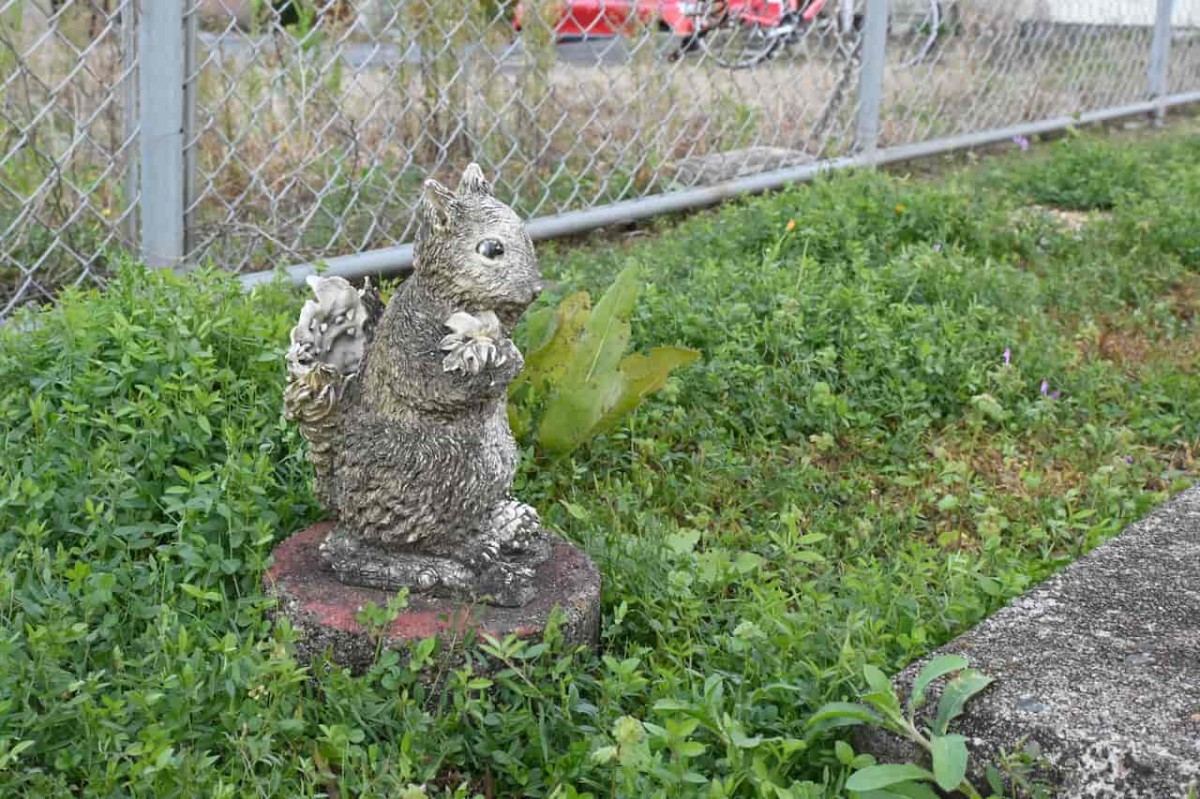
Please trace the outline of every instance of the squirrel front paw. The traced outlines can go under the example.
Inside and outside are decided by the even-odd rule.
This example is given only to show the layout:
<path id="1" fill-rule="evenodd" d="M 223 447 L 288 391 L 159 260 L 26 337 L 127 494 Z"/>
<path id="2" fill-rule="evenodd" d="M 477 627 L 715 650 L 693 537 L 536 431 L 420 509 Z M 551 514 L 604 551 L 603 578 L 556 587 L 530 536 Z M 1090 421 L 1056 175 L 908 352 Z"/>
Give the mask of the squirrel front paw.
<path id="1" fill-rule="evenodd" d="M 484 311 L 477 317 L 465 312 L 456 312 L 443 324 L 452 331 L 440 341 L 440 349 L 447 353 L 442 362 L 443 372 L 460 371 L 476 376 L 486 365 L 501 366 L 508 360 L 499 347 L 502 331 L 498 317 L 492 311 Z"/>

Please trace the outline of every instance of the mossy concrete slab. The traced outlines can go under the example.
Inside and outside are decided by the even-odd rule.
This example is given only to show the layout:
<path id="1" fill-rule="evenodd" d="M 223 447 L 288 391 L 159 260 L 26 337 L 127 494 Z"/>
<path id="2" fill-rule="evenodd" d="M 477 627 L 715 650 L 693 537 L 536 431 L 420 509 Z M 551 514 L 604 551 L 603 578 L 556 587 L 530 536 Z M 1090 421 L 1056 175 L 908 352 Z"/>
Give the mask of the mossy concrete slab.
<path id="1" fill-rule="evenodd" d="M 1067 798 L 1181 799 L 1200 786 L 1200 489 L 1189 490 L 930 656 L 953 652 L 967 657 L 972 666 L 995 678 L 995 682 L 973 700 L 951 730 L 967 735 L 977 770 L 1002 751 L 1019 751 L 1027 742 L 1039 750 L 1046 764 L 1045 776 L 1058 787 L 1055 796 Z M 856 746 L 887 762 L 920 761 L 920 753 L 891 735 L 872 730 L 859 734 Z M 925 660 L 898 674 L 894 684 L 904 697 Z"/>

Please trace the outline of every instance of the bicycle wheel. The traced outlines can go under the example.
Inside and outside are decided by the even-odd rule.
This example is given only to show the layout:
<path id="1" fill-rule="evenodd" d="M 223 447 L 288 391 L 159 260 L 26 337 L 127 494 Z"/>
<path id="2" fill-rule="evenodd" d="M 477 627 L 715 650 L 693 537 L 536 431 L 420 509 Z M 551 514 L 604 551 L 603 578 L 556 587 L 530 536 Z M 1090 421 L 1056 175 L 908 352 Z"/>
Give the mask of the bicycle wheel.
<path id="1" fill-rule="evenodd" d="M 845 60 L 852 57 L 861 31 L 861 14 L 851 15 L 845 27 L 836 5 L 826 0 L 796 0 L 797 7 L 783 16 L 780 28 L 783 35 L 782 47 L 787 51 L 791 60 L 798 61 L 817 56 L 823 61 L 831 59 Z"/>
<path id="2" fill-rule="evenodd" d="M 913 55 L 903 64 L 907 66 L 913 66 L 925 60 L 934 48 L 942 28 L 942 10 L 940 0 L 929 0 L 929 7 L 926 17 L 914 27 L 914 48 Z"/>
<path id="3" fill-rule="evenodd" d="M 829 14 L 818 14 L 808 22 L 804 16 L 805 7 L 784 17 L 783 24 L 786 34 L 783 41 L 783 46 L 793 61 L 799 61 L 816 55 L 823 59 L 849 56 L 852 45 L 847 38 L 842 35 L 836 19 Z"/>
<path id="4" fill-rule="evenodd" d="M 777 26 L 763 25 L 741 12 L 741 4 L 736 0 L 715 0 L 706 4 L 709 8 L 705 15 L 706 29 L 700 39 L 705 51 L 710 54 L 719 65 L 731 69 L 741 69 L 757 65 L 770 56 L 779 46 L 783 38 Z"/>

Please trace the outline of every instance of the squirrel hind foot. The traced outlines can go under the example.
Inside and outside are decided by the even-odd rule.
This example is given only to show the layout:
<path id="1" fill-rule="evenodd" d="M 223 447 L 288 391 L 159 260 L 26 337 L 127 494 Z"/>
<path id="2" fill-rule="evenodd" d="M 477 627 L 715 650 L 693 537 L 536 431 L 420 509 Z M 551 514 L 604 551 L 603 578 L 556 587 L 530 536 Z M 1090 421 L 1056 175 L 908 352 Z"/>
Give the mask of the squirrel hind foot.
<path id="1" fill-rule="evenodd" d="M 432 593 L 436 595 L 458 595 L 470 593 L 475 574 L 463 564 L 450 558 L 414 553 L 391 553 L 360 541 L 338 529 L 331 533 L 319 547 L 322 564 L 334 572 L 341 583 L 392 591 L 407 589 L 415 593 Z"/>
<path id="2" fill-rule="evenodd" d="M 390 552 L 358 540 L 339 529 L 330 534 L 320 547 L 321 562 L 334 572 L 341 583 L 390 591 L 407 589 L 414 593 L 479 602 L 502 607 L 522 607 L 537 596 L 537 567 L 550 556 L 549 537 L 539 527 L 532 529 L 514 523 L 503 529 L 508 536 L 503 540 L 497 538 L 495 529 L 480 535 L 464 548 L 473 552 L 473 557 L 462 561 L 447 556 L 410 552 Z M 531 510 L 511 516 L 528 524 Z"/>
<path id="3" fill-rule="evenodd" d="M 473 552 L 472 567 L 481 572 L 490 562 L 503 560 L 538 565 L 549 557 L 549 538 L 541 526 L 540 518 L 536 510 L 530 506 L 513 499 L 507 499 L 500 502 L 493 510 L 485 527 L 472 540 L 466 550 Z"/>

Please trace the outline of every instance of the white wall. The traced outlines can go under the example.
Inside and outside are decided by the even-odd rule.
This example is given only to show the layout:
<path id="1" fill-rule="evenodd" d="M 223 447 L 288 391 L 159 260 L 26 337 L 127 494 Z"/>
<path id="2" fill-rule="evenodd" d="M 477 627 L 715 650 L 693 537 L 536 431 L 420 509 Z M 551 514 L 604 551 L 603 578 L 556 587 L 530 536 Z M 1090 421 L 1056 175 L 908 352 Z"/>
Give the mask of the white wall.
<path id="1" fill-rule="evenodd" d="M 1018 0 L 1006 6 L 1022 20 L 1040 20 L 1058 23 L 1151 26 L 1154 21 L 1157 5 L 1156 0 Z M 1175 0 L 1173 23 L 1178 26 L 1200 27 L 1200 0 Z M 963 2 L 981 10 L 990 8 L 999 14 L 999 9 L 993 6 L 992 0 L 963 0 Z"/>

